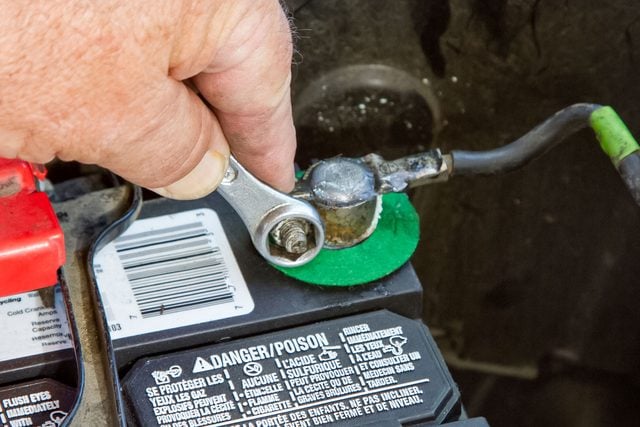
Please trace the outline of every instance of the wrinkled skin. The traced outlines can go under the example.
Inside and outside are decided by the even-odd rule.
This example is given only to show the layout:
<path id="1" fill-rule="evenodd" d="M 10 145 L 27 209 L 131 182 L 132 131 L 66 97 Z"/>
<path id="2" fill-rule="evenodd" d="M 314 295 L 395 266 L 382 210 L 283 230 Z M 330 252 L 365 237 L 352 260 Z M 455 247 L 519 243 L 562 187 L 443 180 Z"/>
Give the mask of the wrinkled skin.
<path id="1" fill-rule="evenodd" d="M 42 0 L 30 1 L 0 0 L 0 157 L 16 158 L 42 163 L 58 158 L 103 166 L 133 182 L 173 198 L 197 198 L 210 193 L 222 179 L 230 151 L 255 175 L 285 192 L 293 187 L 293 159 L 295 148 L 295 132 L 292 121 L 290 95 L 292 40 L 288 22 L 277 0 L 141 0 L 133 2 L 114 0 Z M 210 108 L 195 94 L 197 90 L 210 104 Z"/>

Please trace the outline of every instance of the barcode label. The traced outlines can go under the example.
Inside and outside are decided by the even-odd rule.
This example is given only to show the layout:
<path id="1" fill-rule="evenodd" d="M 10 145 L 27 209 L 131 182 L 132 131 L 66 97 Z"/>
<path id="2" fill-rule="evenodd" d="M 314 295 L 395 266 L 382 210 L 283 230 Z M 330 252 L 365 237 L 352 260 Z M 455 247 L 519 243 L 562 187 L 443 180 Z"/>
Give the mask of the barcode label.
<path id="1" fill-rule="evenodd" d="M 208 233 L 201 221 L 162 230 L 154 230 L 123 236 L 115 241 L 115 247 L 141 312 L 142 318 L 187 310 L 193 308 L 233 302 L 234 298 L 228 279 L 228 270 L 219 247 L 212 245 Z"/>
<path id="2" fill-rule="evenodd" d="M 135 221 L 125 233 L 101 250 L 95 257 L 93 266 L 104 305 L 112 339 L 116 339 L 231 317 L 251 313 L 254 304 L 216 213 L 209 209 L 199 209 L 180 213 Z"/>

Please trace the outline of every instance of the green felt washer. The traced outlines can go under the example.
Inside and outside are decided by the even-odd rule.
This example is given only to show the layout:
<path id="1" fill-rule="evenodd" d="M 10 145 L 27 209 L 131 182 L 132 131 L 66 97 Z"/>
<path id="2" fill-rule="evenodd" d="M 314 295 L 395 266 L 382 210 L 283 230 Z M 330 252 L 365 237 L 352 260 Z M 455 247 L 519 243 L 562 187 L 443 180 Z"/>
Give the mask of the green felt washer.
<path id="1" fill-rule="evenodd" d="M 405 193 L 391 193 L 383 196 L 382 201 L 382 212 L 376 229 L 370 237 L 354 247 L 336 250 L 322 249 L 315 259 L 303 266 L 290 268 L 274 266 L 285 274 L 301 281 L 317 285 L 332 286 L 349 286 L 367 283 L 381 278 L 393 272 L 407 262 L 415 250 L 419 240 L 419 217 Z"/>

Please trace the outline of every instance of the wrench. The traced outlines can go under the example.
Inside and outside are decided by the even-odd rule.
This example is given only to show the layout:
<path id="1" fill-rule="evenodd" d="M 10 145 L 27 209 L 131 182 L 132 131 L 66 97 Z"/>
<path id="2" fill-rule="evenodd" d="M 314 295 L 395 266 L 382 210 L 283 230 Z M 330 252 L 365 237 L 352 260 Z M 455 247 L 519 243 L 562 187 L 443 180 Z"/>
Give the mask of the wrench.
<path id="1" fill-rule="evenodd" d="M 279 266 L 294 267 L 303 265 L 314 259 L 322 248 L 325 240 L 323 223 L 317 211 L 308 202 L 291 197 L 272 188 L 259 180 L 244 168 L 234 157 L 230 155 L 229 166 L 222 181 L 217 190 L 238 214 L 244 223 L 258 252 L 268 261 Z"/>

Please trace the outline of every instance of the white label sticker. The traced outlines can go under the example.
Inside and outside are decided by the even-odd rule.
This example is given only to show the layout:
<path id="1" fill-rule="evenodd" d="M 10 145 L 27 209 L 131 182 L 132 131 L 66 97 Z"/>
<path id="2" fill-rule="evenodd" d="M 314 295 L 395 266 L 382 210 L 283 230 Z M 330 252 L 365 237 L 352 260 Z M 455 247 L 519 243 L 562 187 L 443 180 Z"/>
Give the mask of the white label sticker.
<path id="1" fill-rule="evenodd" d="M 54 307 L 45 307 L 37 291 L 18 294 L 0 299 L 0 322 L 2 326 L 0 334 L 0 361 L 4 361 L 39 355 L 72 347 L 61 290 L 58 285 L 55 288 Z"/>
<path id="2" fill-rule="evenodd" d="M 248 314 L 253 310 L 254 304 L 217 215 L 212 209 L 198 209 L 189 211 L 135 221 L 127 231 L 96 254 L 93 267 L 104 305 L 112 340 Z"/>

